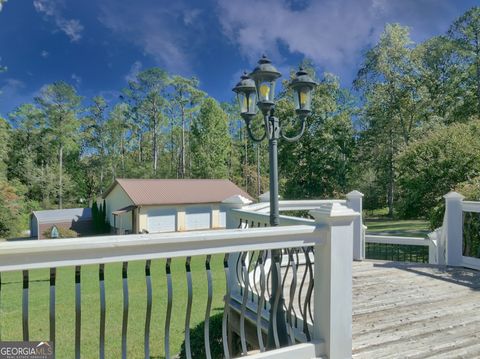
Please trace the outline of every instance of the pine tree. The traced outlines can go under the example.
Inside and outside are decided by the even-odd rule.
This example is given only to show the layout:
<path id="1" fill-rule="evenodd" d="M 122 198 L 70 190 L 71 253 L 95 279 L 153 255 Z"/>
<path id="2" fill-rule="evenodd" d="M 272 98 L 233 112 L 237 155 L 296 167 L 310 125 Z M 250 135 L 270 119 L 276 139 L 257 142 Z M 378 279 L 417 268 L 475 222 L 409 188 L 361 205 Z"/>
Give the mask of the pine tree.
<path id="1" fill-rule="evenodd" d="M 95 233 L 99 233 L 99 210 L 98 205 L 96 200 L 94 200 L 92 206 L 92 216 L 94 231 Z"/>
<path id="2" fill-rule="evenodd" d="M 207 98 L 202 105 L 198 116 L 193 123 L 191 132 L 192 164 L 193 165 L 192 172 L 193 176 L 197 178 L 228 178 L 228 162 L 230 143 L 230 138 L 228 132 L 228 127 L 227 116 L 218 103 L 218 102 L 211 98 Z"/>

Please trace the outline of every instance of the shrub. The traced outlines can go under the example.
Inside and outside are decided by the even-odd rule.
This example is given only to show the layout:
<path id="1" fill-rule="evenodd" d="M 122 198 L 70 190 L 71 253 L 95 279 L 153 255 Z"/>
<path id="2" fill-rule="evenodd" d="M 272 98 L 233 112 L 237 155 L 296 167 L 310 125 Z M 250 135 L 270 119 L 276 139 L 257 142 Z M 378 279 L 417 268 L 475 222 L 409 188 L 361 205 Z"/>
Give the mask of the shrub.
<path id="1" fill-rule="evenodd" d="M 0 238 L 8 238 L 21 234 L 21 222 L 20 217 L 23 210 L 23 196 L 20 192 L 19 189 L 4 181 L 0 181 Z"/>
<path id="2" fill-rule="evenodd" d="M 59 231 L 59 237 L 57 238 L 71 238 L 76 237 L 78 236 L 77 232 L 74 231 L 70 229 L 62 227 L 57 227 L 58 233 Z M 51 233 L 54 226 L 51 227 L 43 232 L 44 237 L 51 239 Z"/>
<path id="3" fill-rule="evenodd" d="M 455 191 L 465 196 L 465 200 L 473 200 L 477 201 L 480 200 L 480 176 L 474 178 L 471 180 L 460 183 L 455 187 Z M 445 207 L 445 202 L 444 200 L 432 209 L 429 214 L 429 218 L 430 226 L 432 230 L 441 226 L 442 226 L 444 217 Z"/>
<path id="4" fill-rule="evenodd" d="M 437 223 L 442 203 L 444 194 L 457 187 L 459 183 L 468 182 L 480 175 L 480 121 L 476 120 L 466 124 L 456 124 L 430 133 L 423 138 L 411 144 L 397 157 L 398 171 L 398 195 L 397 207 L 399 215 L 406 218 L 427 217 Z"/>
<path id="5" fill-rule="evenodd" d="M 210 317 L 210 345 L 212 357 L 214 359 L 219 359 L 223 358 L 222 329 L 222 321 L 223 315 L 220 313 Z M 190 330 L 190 343 L 192 358 L 206 358 L 204 340 L 204 321 Z M 181 350 L 179 356 L 180 359 L 186 359 L 185 343 L 182 343 Z"/>

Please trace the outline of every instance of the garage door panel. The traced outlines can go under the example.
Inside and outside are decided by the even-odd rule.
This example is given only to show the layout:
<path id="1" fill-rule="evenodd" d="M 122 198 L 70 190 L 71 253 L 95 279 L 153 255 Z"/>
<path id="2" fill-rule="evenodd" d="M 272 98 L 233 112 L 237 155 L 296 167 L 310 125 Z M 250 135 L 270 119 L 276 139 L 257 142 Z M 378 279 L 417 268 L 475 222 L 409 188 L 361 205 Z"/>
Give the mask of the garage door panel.
<path id="1" fill-rule="evenodd" d="M 192 230 L 207 229 L 211 228 L 211 207 L 201 206 L 203 207 L 195 207 L 187 208 L 185 213 L 186 217 L 186 230 Z"/>
<path id="2" fill-rule="evenodd" d="M 176 209 L 152 209 L 147 211 L 148 221 L 148 229 L 149 233 L 172 232 L 176 231 L 177 212 Z"/>

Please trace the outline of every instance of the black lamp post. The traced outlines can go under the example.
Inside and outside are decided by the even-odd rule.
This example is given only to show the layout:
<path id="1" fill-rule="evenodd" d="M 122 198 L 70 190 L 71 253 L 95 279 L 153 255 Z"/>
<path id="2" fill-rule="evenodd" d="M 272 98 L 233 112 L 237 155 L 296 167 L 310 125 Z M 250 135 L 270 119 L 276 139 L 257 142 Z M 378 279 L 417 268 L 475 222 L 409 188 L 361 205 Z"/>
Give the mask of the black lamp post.
<path id="1" fill-rule="evenodd" d="M 282 138 L 288 141 L 297 141 L 303 134 L 305 130 L 305 119 L 311 111 L 311 105 L 312 91 L 317 85 L 301 67 L 289 85 L 294 93 L 295 110 L 301 125 L 301 130 L 295 137 L 291 138 L 284 135 L 279 119 L 274 116 L 275 102 L 275 87 L 276 81 L 281 75 L 265 55 L 258 61 L 258 65 L 249 76 L 245 71 L 240 81 L 233 90 L 236 94 L 239 102 L 241 115 L 245 122 L 249 137 L 255 142 L 260 142 L 267 138 L 269 143 L 270 191 L 270 226 L 277 226 L 279 222 L 278 185 L 278 154 L 277 150 L 278 140 Z M 283 309 L 284 301 L 279 274 L 281 250 L 272 250 L 272 276 L 270 304 L 270 315 L 268 335 L 268 348 L 282 347 L 288 345 L 288 337 L 285 313 Z M 252 133 L 251 123 L 257 112 L 257 106 L 262 112 L 264 119 L 263 123 L 264 133 L 259 139 Z"/>

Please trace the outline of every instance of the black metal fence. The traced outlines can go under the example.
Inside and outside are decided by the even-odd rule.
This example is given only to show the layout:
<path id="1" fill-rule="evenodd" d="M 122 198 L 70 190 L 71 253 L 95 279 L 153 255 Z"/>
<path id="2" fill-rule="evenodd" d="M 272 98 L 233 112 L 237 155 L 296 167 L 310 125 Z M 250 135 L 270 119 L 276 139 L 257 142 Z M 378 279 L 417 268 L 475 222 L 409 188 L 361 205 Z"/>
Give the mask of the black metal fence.
<path id="1" fill-rule="evenodd" d="M 368 259 L 394 261 L 420 263 L 429 263 L 429 247 L 427 246 L 381 243 L 367 243 L 365 245 L 365 258 Z"/>

